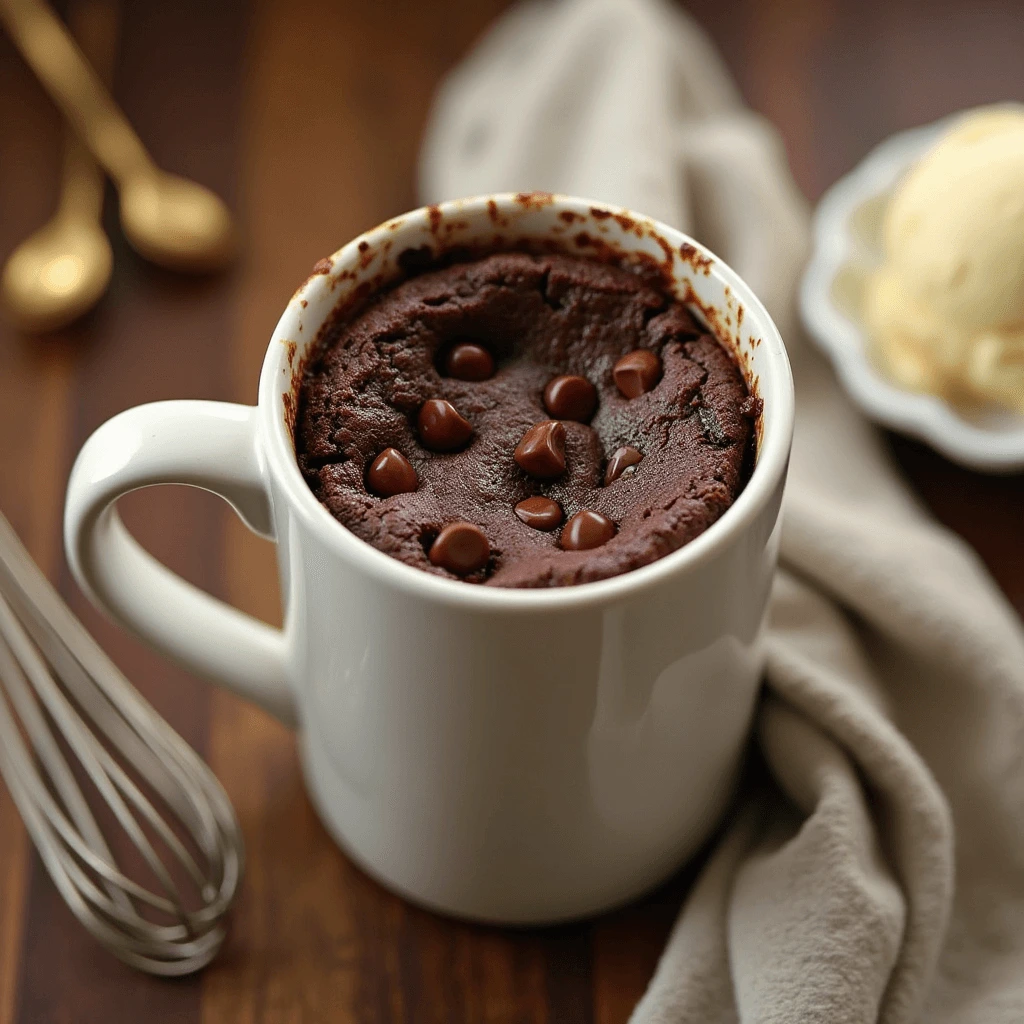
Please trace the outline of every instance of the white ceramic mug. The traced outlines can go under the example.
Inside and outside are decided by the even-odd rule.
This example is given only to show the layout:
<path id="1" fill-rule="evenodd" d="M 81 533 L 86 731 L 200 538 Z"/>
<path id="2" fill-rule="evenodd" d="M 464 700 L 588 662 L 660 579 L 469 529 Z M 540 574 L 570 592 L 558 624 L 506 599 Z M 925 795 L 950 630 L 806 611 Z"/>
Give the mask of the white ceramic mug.
<path id="1" fill-rule="evenodd" d="M 384 884 L 431 908 L 493 922 L 542 923 L 583 916 L 626 901 L 664 879 L 709 835 L 729 798 L 741 760 L 763 664 L 759 639 L 777 557 L 779 515 L 793 428 L 793 385 L 782 339 L 760 302 L 730 268 L 682 233 L 632 213 L 573 198 L 523 194 L 486 197 L 421 209 L 380 225 L 323 262 L 289 302 L 264 357 L 257 407 L 195 401 L 160 402 L 123 412 L 99 428 L 83 447 L 71 476 L 66 503 L 66 548 L 74 575 L 97 604 L 164 653 L 298 726 L 307 781 L 325 825 L 355 860 Z M 398 277 L 402 252 L 467 245 L 477 250 L 507 247 L 522 239 L 578 254 L 615 252 L 661 264 L 679 298 L 689 301 L 732 349 L 763 403 L 756 468 L 738 500 L 702 536 L 652 565 L 603 581 L 545 591 L 492 588 L 439 578 L 393 559 L 353 536 L 318 503 L 298 470 L 293 445 L 294 385 L 304 357 L 335 308 Z M 196 485 L 223 496 L 254 531 L 276 540 L 285 611 L 284 630 L 273 629 L 204 594 L 152 559 L 128 534 L 114 509 L 118 497 L 136 488 L 168 483 Z"/>

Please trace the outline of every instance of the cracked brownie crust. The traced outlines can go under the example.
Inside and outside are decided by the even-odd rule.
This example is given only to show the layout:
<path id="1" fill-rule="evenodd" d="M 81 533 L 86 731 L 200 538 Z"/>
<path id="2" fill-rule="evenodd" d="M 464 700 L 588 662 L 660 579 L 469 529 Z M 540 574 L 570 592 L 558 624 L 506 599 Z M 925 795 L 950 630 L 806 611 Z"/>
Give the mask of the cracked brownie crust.
<path id="1" fill-rule="evenodd" d="M 505 253 L 424 273 L 384 293 L 351 321 L 332 325 L 301 383 L 295 438 L 299 465 L 316 498 L 350 531 L 387 554 L 426 572 L 498 587 L 548 587 L 600 580 L 649 564 L 698 536 L 730 506 L 746 482 L 756 406 L 731 355 L 682 306 L 630 271 L 579 258 Z M 548 385 L 559 376 L 582 377 L 596 388 L 596 407 L 585 423 L 561 415 L 587 415 L 586 384 L 564 386 L 561 399 Z M 531 429 L 556 419 L 563 431 L 545 425 L 540 441 L 521 463 L 517 450 Z M 542 479 L 522 467 L 535 465 L 537 452 L 554 462 Z M 445 402 L 473 429 L 467 441 L 460 423 L 446 420 Z M 565 469 L 557 475 L 557 458 L 548 449 L 561 442 Z M 458 450 L 436 450 L 439 436 Z M 567 550 L 581 537 L 592 547 Z"/>

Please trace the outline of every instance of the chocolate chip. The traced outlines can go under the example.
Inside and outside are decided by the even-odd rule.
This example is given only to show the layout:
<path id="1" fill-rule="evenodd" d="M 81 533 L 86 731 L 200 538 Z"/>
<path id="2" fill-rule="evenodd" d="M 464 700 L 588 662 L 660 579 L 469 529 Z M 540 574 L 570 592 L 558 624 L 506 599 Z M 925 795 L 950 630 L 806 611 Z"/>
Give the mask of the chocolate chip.
<path id="1" fill-rule="evenodd" d="M 661 359 L 654 353 L 645 349 L 638 349 L 624 355 L 613 366 L 613 378 L 620 392 L 627 398 L 631 399 L 651 390 L 661 376 Z"/>
<path id="2" fill-rule="evenodd" d="M 587 550 L 598 547 L 608 542 L 616 533 L 615 524 L 605 516 L 590 509 L 582 509 L 569 519 L 562 532 L 559 542 L 562 548 L 568 550 Z"/>
<path id="3" fill-rule="evenodd" d="M 561 423 L 554 420 L 540 422 L 529 429 L 515 449 L 514 458 L 517 464 L 530 475 L 539 479 L 553 479 L 561 475 L 565 470 L 565 429 Z"/>
<path id="4" fill-rule="evenodd" d="M 373 461 L 367 473 L 367 485 L 370 490 L 383 497 L 389 497 L 401 493 L 413 492 L 417 489 L 418 479 L 415 469 L 404 455 L 392 446 L 383 450 Z"/>
<path id="5" fill-rule="evenodd" d="M 420 437 L 425 447 L 436 452 L 446 452 L 458 450 L 466 445 L 473 433 L 472 425 L 460 415 L 451 403 L 442 399 L 430 399 L 421 407 L 417 422 Z"/>
<path id="6" fill-rule="evenodd" d="M 628 469 L 639 463 L 644 457 L 636 448 L 629 446 L 624 446 L 615 451 L 609 461 L 605 472 L 604 483 L 606 487 L 619 478 Z"/>
<path id="7" fill-rule="evenodd" d="M 543 394 L 544 404 L 548 412 L 556 419 L 588 422 L 596 409 L 598 397 L 596 389 L 590 381 L 580 376 L 557 376 L 546 385 Z"/>
<path id="8" fill-rule="evenodd" d="M 561 507 L 556 501 L 542 496 L 534 496 L 519 502 L 515 507 L 515 512 L 517 516 L 523 523 L 532 528 L 543 531 L 549 531 L 555 528 L 562 522 L 563 514 Z"/>
<path id="9" fill-rule="evenodd" d="M 431 546 L 429 556 L 430 563 L 459 575 L 467 575 L 486 566 L 490 553 L 489 543 L 486 536 L 480 528 L 468 522 L 456 522 L 444 527 Z"/>
<path id="10" fill-rule="evenodd" d="M 448 376 L 461 380 L 474 382 L 486 380 L 493 375 L 495 368 L 494 358 L 486 348 L 475 343 L 463 342 L 452 347 L 446 357 L 444 367 Z"/>

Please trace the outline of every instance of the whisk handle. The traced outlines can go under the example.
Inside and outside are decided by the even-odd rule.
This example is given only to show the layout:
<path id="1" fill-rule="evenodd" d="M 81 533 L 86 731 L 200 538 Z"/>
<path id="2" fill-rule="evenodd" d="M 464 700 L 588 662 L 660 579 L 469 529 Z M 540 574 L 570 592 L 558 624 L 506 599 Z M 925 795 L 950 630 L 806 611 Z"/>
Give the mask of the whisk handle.
<path id="1" fill-rule="evenodd" d="M 256 439 L 253 407 L 205 401 L 169 401 L 140 406 L 113 417 L 91 436 L 78 456 L 69 482 L 65 510 L 65 542 L 70 566 L 84 591 L 115 619 L 188 669 L 222 684 L 292 725 L 296 719 L 288 673 L 284 633 L 206 594 L 159 563 L 138 544 L 124 526 L 116 510 L 117 499 L 135 489 L 162 484 L 186 484 L 209 490 L 226 500 L 253 531 L 273 539 L 273 517 Z"/>

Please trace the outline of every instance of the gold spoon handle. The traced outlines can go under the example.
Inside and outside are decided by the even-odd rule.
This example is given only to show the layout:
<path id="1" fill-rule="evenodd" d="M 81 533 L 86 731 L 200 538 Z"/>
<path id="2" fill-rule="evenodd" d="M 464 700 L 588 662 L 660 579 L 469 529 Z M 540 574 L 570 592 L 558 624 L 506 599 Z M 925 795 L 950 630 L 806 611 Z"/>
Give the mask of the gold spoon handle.
<path id="1" fill-rule="evenodd" d="M 82 51 L 102 81 L 109 86 L 113 77 L 118 29 L 118 0 L 77 0 L 69 10 L 68 24 Z M 60 213 L 66 216 L 97 221 L 102 217 L 104 176 L 91 154 L 74 131 L 69 128 L 66 132 L 63 175 L 60 203 Z"/>
<path id="2" fill-rule="evenodd" d="M 142 143 L 104 85 L 62 23 L 43 0 L 0 0 L 0 18 L 20 52 L 98 161 L 119 184 L 139 172 L 156 173 L 156 168 Z"/>

